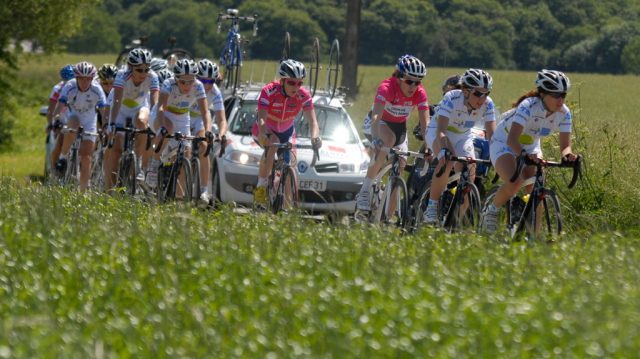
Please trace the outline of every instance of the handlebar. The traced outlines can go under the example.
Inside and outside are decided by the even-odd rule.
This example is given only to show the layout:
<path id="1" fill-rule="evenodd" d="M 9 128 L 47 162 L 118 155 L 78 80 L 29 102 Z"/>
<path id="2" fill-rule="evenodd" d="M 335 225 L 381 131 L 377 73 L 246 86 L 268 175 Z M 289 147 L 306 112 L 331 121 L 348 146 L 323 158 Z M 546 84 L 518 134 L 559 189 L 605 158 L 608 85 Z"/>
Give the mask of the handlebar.
<path id="1" fill-rule="evenodd" d="M 314 153 L 313 158 L 311 163 L 311 167 L 315 166 L 316 162 L 320 160 L 319 155 L 319 149 L 316 148 L 312 145 L 293 144 L 289 142 L 285 143 L 268 144 L 263 147 L 269 148 L 284 149 L 290 150 L 295 147 L 295 148 L 300 149 L 312 149 Z"/>
<path id="2" fill-rule="evenodd" d="M 218 137 L 211 141 L 206 137 L 191 136 L 185 135 L 180 132 L 177 132 L 173 134 L 168 134 L 163 127 L 160 134 L 160 141 L 158 145 L 155 149 L 155 153 L 158 153 L 161 149 L 165 138 L 172 138 L 178 141 L 193 141 L 196 145 L 200 142 L 207 142 L 207 146 L 205 150 L 204 156 L 206 157 L 210 154 L 212 147 L 215 142 L 221 143 L 222 145 L 220 152 L 220 158 L 224 153 L 224 149 L 226 146 L 226 137 L 222 135 L 222 138 Z M 223 143 L 223 139 L 225 140 Z"/>
<path id="3" fill-rule="evenodd" d="M 485 164 L 490 165 L 492 164 L 490 160 L 480 159 L 475 159 L 470 157 L 458 156 L 452 156 L 448 150 L 444 157 L 445 162 L 438 172 L 434 175 L 437 177 L 441 177 L 445 170 L 449 161 L 455 162 L 459 162 L 469 164 Z"/>
<path id="4" fill-rule="evenodd" d="M 147 134 L 147 140 L 145 150 L 149 150 L 152 144 L 152 140 L 155 136 L 154 132 L 151 128 L 147 127 L 144 129 L 138 129 L 134 127 L 116 127 L 114 130 L 114 134 L 121 132 L 131 133 L 135 135 L 138 134 Z M 114 142 L 114 137 L 112 137 L 108 144 L 108 147 L 111 148 Z"/>
<path id="5" fill-rule="evenodd" d="M 510 179 L 511 182 L 515 182 L 525 165 L 533 165 L 539 168 L 557 167 L 562 168 L 573 168 L 572 178 L 568 186 L 570 189 L 574 187 L 577 182 L 578 178 L 581 177 L 582 155 L 578 155 L 575 161 L 571 162 L 565 160 L 564 158 L 559 162 L 543 160 L 534 161 L 525 154 L 518 157 L 517 161 L 516 170 L 513 175 Z"/>

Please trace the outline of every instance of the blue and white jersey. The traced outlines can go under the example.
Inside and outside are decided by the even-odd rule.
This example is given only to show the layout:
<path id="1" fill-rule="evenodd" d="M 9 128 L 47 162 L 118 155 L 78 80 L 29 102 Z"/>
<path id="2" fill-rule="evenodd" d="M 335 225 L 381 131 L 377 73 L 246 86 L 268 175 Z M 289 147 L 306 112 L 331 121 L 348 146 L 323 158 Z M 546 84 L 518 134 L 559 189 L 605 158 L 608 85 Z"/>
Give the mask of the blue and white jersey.
<path id="1" fill-rule="evenodd" d="M 88 90 L 83 92 L 78 87 L 76 79 L 71 79 L 63 87 L 61 91 L 59 101 L 67 106 L 69 110 L 69 116 L 76 116 L 81 120 L 97 119 L 96 108 L 101 108 L 106 106 L 106 100 L 105 95 L 101 87 L 93 81 Z"/>
<path id="2" fill-rule="evenodd" d="M 177 115 L 189 114 L 190 108 L 200 99 L 206 98 L 204 87 L 200 81 L 196 79 L 189 92 L 185 93 L 181 92 L 176 79 L 172 78 L 166 80 L 162 85 L 161 92 L 163 94 L 168 94 L 168 101 L 164 110 Z"/>
<path id="3" fill-rule="evenodd" d="M 447 117 L 449 121 L 447 130 L 456 134 L 467 134 L 471 136 L 470 130 L 474 127 L 477 127 L 487 122 L 495 122 L 495 107 L 492 100 L 489 96 L 481 107 L 470 112 L 468 108 L 464 105 L 465 99 L 462 90 L 451 90 L 445 94 L 438 106 L 434 118 L 436 119 L 440 116 Z M 437 121 L 430 120 L 430 126 L 437 127 Z"/>
<path id="4" fill-rule="evenodd" d="M 127 110 L 136 111 L 144 106 L 148 106 L 149 93 L 159 89 L 158 78 L 157 74 L 151 69 L 144 81 L 137 85 L 134 84 L 132 78 L 133 74 L 131 69 L 118 71 L 114 83 L 113 88 L 123 88 L 123 93 L 122 104 Z"/>
<path id="5" fill-rule="evenodd" d="M 538 97 L 530 97 L 523 100 L 516 108 L 504 113 L 501 120 L 498 124 L 495 132 L 493 136 L 494 140 L 506 143 L 511 126 L 514 122 L 524 127 L 523 131 L 519 139 L 520 144 L 525 146 L 539 143 L 540 138 L 549 136 L 556 131 L 564 133 L 570 133 L 572 129 L 572 115 L 568 107 L 564 103 L 561 109 L 547 116 L 542 100 Z"/>
<path id="6" fill-rule="evenodd" d="M 221 92 L 216 84 L 213 84 L 211 91 L 206 93 L 207 102 L 210 108 L 215 112 L 222 110 L 224 110 L 223 97 Z M 201 113 L 197 101 L 190 107 L 190 114 L 192 118 L 197 118 L 201 117 Z"/>

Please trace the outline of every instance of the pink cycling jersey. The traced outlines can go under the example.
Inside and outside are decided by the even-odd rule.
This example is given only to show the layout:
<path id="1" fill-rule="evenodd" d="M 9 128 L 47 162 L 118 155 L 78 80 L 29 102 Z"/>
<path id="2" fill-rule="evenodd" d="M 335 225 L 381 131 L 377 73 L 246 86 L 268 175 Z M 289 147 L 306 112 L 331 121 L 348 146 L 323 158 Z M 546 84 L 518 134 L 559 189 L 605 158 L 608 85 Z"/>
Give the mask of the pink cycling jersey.
<path id="1" fill-rule="evenodd" d="M 428 110 L 428 99 L 427 94 L 421 83 L 411 97 L 406 97 L 402 92 L 398 81 L 396 77 L 391 77 L 381 82 L 377 90 L 374 103 L 379 103 L 385 105 L 381 119 L 386 122 L 395 123 L 405 123 L 414 107 L 416 107 L 420 110 Z"/>
<path id="2" fill-rule="evenodd" d="M 313 101 L 308 91 L 304 88 L 300 87 L 294 96 L 286 97 L 283 93 L 282 86 L 279 81 L 275 81 L 268 84 L 263 87 L 258 101 L 258 109 L 262 109 L 266 110 L 268 114 L 265 123 L 267 127 L 277 132 L 283 132 L 290 128 L 293 124 L 295 118 L 301 110 L 313 110 Z"/>

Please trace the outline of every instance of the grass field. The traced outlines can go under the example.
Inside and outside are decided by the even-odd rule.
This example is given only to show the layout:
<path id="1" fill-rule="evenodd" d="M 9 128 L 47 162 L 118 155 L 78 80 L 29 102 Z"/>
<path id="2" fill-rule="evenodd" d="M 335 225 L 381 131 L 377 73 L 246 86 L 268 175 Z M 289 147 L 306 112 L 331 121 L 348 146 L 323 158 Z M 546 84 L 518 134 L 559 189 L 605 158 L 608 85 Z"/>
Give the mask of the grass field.
<path id="1" fill-rule="evenodd" d="M 113 56 L 62 55 L 25 58 L 19 79 L 23 93 L 14 131 L 17 147 L 0 155 L 0 358 L 65 357 L 449 357 L 635 357 L 640 350 L 640 278 L 638 234 L 639 192 L 634 184 L 640 168 L 634 159 L 640 150 L 634 144 L 640 130 L 628 96 L 637 77 L 569 73 L 574 86 L 568 100 L 575 117 L 574 147 L 588 159 L 584 178 L 573 191 L 565 190 L 563 176 L 550 174 L 550 182 L 560 194 L 569 231 L 557 244 L 506 242 L 498 238 L 465 233 L 452 236 L 431 228 L 414 235 L 402 236 L 392 230 L 366 226 L 343 227 L 310 221 L 293 214 L 282 216 L 259 214 L 240 216 L 227 207 L 205 212 L 176 205 L 161 206 L 97 194 L 82 194 L 26 182 L 42 173 L 44 119 L 36 114 L 56 80 L 60 65 L 85 59 L 98 63 L 113 61 Z M 496 82 L 492 97 L 502 111 L 533 84 L 534 72 L 491 71 Z M 360 94 L 348 110 L 358 125 L 370 106 L 377 83 L 392 72 L 392 66 L 359 68 Z M 464 69 L 430 69 L 425 83 L 433 103 L 440 99 L 439 90 L 441 80 Z M 244 74 L 258 80 L 275 70 L 274 63 L 247 63 Z M 557 159 L 553 138 L 546 143 L 545 155 Z"/>

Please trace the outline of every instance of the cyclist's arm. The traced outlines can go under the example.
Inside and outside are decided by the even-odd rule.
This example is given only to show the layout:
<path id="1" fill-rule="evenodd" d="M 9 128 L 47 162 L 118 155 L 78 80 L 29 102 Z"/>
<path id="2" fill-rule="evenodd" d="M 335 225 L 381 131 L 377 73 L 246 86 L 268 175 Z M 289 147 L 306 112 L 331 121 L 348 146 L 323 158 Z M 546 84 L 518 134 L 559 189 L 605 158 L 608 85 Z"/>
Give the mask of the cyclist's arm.
<path id="1" fill-rule="evenodd" d="M 114 87 L 112 90 L 114 93 L 112 105 L 110 110 L 109 121 L 110 124 L 115 122 L 119 113 L 124 93 L 124 89 L 120 87 Z"/>
<path id="2" fill-rule="evenodd" d="M 217 120 L 218 130 L 219 136 L 225 136 L 228 128 L 228 124 L 226 119 L 226 115 L 224 109 L 222 109 L 215 112 L 216 122 Z"/>
<path id="3" fill-rule="evenodd" d="M 429 109 L 425 109 L 427 110 L 418 110 L 419 125 L 420 125 L 421 132 L 423 135 L 426 131 L 428 123 L 429 117 Z"/>
<path id="4" fill-rule="evenodd" d="M 448 146 L 447 134 L 447 130 L 449 121 L 449 118 L 441 115 L 440 114 L 437 118 L 437 138 L 440 142 L 441 146 L 441 149 L 447 149 L 451 150 Z"/>
<path id="5" fill-rule="evenodd" d="M 496 128 L 496 121 L 489 121 L 485 122 L 485 139 L 490 141 Z"/>
<path id="6" fill-rule="evenodd" d="M 169 93 L 164 92 L 160 92 L 157 106 L 156 122 L 160 125 L 158 126 L 167 128 L 168 127 L 165 123 L 165 114 L 164 114 L 167 103 L 168 103 Z"/>
<path id="7" fill-rule="evenodd" d="M 569 132 L 560 132 L 559 136 L 560 144 L 561 154 L 563 158 L 566 156 L 569 161 L 574 161 L 576 157 L 576 155 L 572 153 L 571 142 L 571 133 Z"/>
<path id="8" fill-rule="evenodd" d="M 381 120 L 384 109 L 384 105 L 385 104 L 376 102 L 373 106 L 371 113 L 371 134 L 373 139 L 379 138 L 379 134 L 378 127 L 380 120 Z"/>
<path id="9" fill-rule="evenodd" d="M 313 109 L 309 109 L 311 110 L 305 110 L 304 113 L 305 118 L 307 118 L 309 125 L 311 138 L 318 138 L 319 136 L 319 128 L 315 112 Z"/>
<path id="10" fill-rule="evenodd" d="M 47 125 L 49 126 L 51 125 L 54 117 L 54 115 L 53 113 L 55 109 L 58 102 L 57 100 L 51 100 L 50 98 L 47 112 L 47 117 L 46 115 Z"/>
<path id="11" fill-rule="evenodd" d="M 51 114 L 51 119 L 53 119 L 57 117 L 59 115 L 63 108 L 63 106 L 67 106 L 64 104 L 63 104 L 59 101 L 58 100 L 55 104 L 55 106 Z M 51 122 L 48 123 L 51 124 Z"/>
<path id="12" fill-rule="evenodd" d="M 259 135 L 264 135 L 267 133 L 266 129 L 265 124 L 268 114 L 267 110 L 265 109 L 258 109 L 257 114 L 257 122 L 259 131 Z"/>
<path id="13" fill-rule="evenodd" d="M 211 119 L 208 103 L 206 97 L 204 97 L 197 100 L 204 126 L 207 130 L 211 128 Z"/>
<path id="14" fill-rule="evenodd" d="M 151 90 L 150 93 L 150 108 L 154 108 L 153 107 L 159 100 L 159 90 Z"/>

